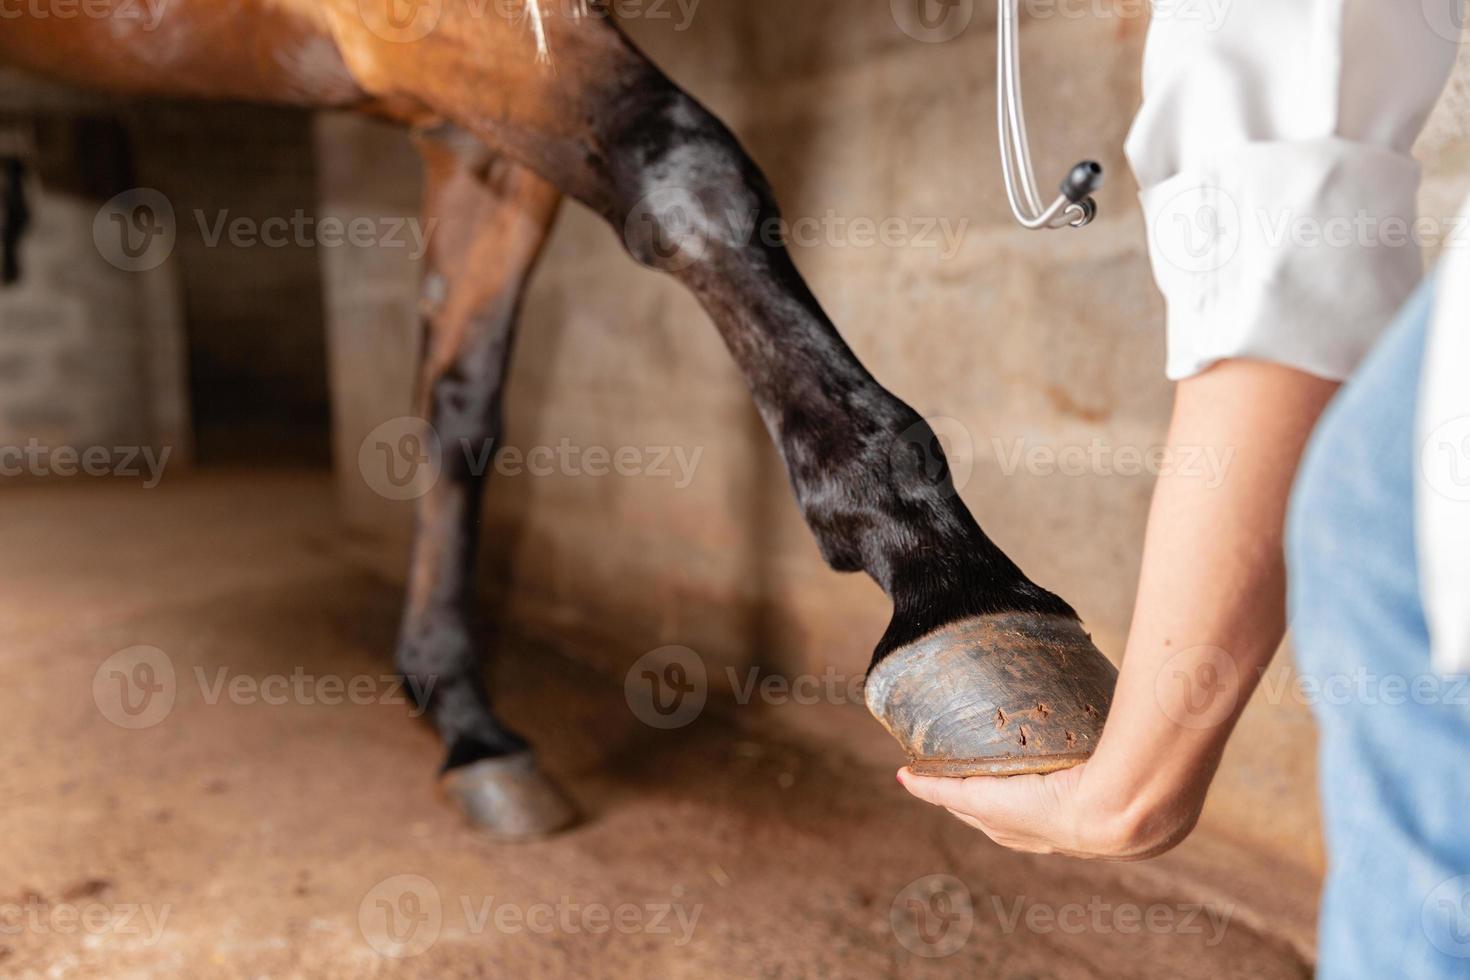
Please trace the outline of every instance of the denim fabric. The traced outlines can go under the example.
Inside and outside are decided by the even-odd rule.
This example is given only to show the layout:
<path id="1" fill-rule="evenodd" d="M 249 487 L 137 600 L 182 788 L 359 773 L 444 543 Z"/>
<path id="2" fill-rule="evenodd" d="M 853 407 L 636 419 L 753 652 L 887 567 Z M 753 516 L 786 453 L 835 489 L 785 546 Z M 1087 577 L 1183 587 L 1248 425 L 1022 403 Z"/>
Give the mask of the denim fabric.
<path id="1" fill-rule="evenodd" d="M 1319 723 L 1321 795 L 1329 865 L 1320 915 L 1319 976 L 1326 978 L 1470 978 L 1470 680 L 1433 675 L 1416 558 L 1414 506 L 1417 395 L 1433 292 L 1428 282 L 1329 409 L 1312 441 L 1294 492 L 1288 534 L 1292 634 L 1303 685 Z"/>

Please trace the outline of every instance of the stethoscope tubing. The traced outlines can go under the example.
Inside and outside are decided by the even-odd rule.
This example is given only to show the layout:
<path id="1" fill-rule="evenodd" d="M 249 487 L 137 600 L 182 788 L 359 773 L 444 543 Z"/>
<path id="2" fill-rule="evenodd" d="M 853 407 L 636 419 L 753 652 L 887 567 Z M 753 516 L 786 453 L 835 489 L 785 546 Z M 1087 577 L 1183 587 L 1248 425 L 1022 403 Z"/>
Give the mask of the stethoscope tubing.
<path id="1" fill-rule="evenodd" d="M 1018 0 L 998 0 L 997 49 L 997 126 L 1003 181 L 1009 206 L 1017 222 L 1029 229 L 1081 227 L 1093 221 L 1097 208 L 1091 194 L 1102 182 L 1102 168 L 1094 162 L 1084 161 L 1076 165 L 1062 183 L 1061 192 L 1051 203 L 1043 207 L 1034 174 L 1025 119 L 1019 60 Z"/>

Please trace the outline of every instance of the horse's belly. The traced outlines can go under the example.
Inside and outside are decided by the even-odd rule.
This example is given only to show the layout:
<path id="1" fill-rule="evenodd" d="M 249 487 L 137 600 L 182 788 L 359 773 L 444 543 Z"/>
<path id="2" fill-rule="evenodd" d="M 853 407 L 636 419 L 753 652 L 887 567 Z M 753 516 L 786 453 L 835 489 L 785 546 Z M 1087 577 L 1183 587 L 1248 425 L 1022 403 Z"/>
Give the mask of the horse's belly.
<path id="1" fill-rule="evenodd" d="M 363 97 L 324 26 L 307 13 L 292 10 L 275 0 L 78 0 L 69 5 L 52 0 L 8 0 L 0 5 L 0 63 L 90 89 L 128 93 L 225 98 L 319 106 L 351 104 Z"/>

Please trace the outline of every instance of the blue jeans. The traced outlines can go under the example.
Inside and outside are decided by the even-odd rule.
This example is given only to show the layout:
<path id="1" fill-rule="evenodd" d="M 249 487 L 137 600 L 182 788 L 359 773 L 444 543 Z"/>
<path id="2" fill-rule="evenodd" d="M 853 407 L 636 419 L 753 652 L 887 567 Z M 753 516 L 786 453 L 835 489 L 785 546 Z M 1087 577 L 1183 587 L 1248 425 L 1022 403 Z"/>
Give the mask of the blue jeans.
<path id="1" fill-rule="evenodd" d="M 1320 731 L 1320 787 L 1329 864 L 1320 913 L 1319 976 L 1327 978 L 1470 978 L 1470 685 L 1464 678 L 1437 678 L 1430 668 L 1430 644 L 1420 593 L 1415 537 L 1414 486 L 1419 457 L 1414 429 L 1420 376 L 1433 293 L 1427 282 L 1330 408 L 1312 441 L 1294 492 L 1288 535 L 1291 622 L 1303 692 L 1313 704 Z"/>

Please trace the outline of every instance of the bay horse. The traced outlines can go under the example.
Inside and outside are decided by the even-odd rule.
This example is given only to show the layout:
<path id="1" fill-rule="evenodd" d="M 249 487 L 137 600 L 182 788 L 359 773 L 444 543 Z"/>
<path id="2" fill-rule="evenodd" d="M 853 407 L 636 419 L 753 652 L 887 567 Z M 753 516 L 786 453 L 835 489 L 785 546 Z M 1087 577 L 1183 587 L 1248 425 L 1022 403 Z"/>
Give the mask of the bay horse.
<path id="1" fill-rule="evenodd" d="M 88 89 L 127 95 L 232 100 L 361 112 L 408 127 L 425 163 L 424 228 L 436 229 L 425 260 L 421 307 L 424 336 L 418 407 L 447 444 L 495 445 L 502 428 L 502 394 L 521 297 L 564 196 L 601 214 L 637 261 L 675 276 L 702 303 L 734 358 L 783 461 L 797 501 L 827 563 L 838 571 L 868 573 L 893 601 L 893 619 L 874 649 L 865 695 L 870 709 L 908 751 L 918 771 L 947 775 L 1046 772 L 1085 760 L 1102 728 L 1115 677 L 1065 601 L 1031 581 L 984 533 L 955 491 L 943 451 L 927 422 L 879 384 L 843 341 L 778 239 L 740 233 L 718 215 L 756 215 L 755 228 L 777 227 L 778 209 L 766 179 L 729 130 L 634 47 L 599 1 L 557 13 L 532 0 L 92 0 L 83 16 L 50 17 L 44 0 L 0 22 L 0 63 Z M 535 837 L 560 829 L 575 818 L 571 803 L 538 767 L 528 742 L 496 719 L 485 684 L 471 615 L 483 473 L 449 460 L 438 484 L 418 501 L 406 602 L 394 662 L 414 690 L 431 692 L 425 712 L 445 744 L 444 782 L 472 823 L 503 839 Z"/>

